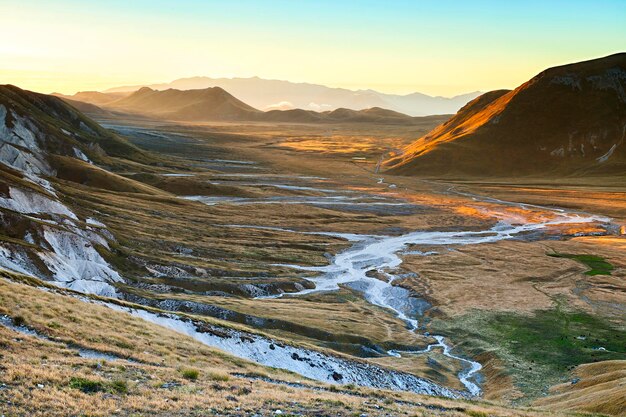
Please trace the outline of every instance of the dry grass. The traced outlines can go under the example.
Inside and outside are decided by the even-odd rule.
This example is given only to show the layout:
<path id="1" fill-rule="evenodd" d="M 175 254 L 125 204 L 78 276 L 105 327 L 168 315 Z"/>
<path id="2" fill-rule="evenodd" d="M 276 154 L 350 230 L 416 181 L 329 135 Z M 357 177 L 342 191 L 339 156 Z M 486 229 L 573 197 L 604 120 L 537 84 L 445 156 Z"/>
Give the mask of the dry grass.
<path id="1" fill-rule="evenodd" d="M 402 268 L 418 273 L 419 280 L 407 279 L 404 284 L 427 296 L 439 310 L 449 316 L 459 315 L 475 308 L 493 311 L 509 311 L 528 312 L 553 306 L 553 297 L 559 295 L 565 298 L 570 305 L 587 311 L 611 316 L 619 316 L 618 311 L 606 311 L 609 303 L 626 304 L 624 251 L 612 245 L 597 245 L 593 237 L 590 242 L 585 237 L 572 240 L 528 242 L 505 241 L 489 244 L 462 247 L 430 256 L 406 256 Z M 610 276 L 585 276 L 586 266 L 575 261 L 546 256 L 553 252 L 566 253 L 590 253 L 605 258 L 616 267 Z M 424 250 L 437 249 L 424 247 Z"/>
<path id="2" fill-rule="evenodd" d="M 591 177 L 583 179 L 572 179 L 556 181 L 537 178 L 526 179 L 525 182 L 513 179 L 511 181 L 498 184 L 490 183 L 483 183 L 463 184 L 462 188 L 473 190 L 483 195 L 487 195 L 502 199 L 535 204 L 544 204 L 549 203 L 561 207 L 603 214 L 614 218 L 616 222 L 626 225 L 626 185 L 620 175 L 608 178 L 597 178 Z"/>
<path id="3" fill-rule="evenodd" d="M 2 371 L 0 377 L 0 400 L 4 414 L 14 416 L 61 416 L 74 415 L 97 416 L 147 415 L 180 416 L 206 415 L 216 413 L 243 416 L 259 412 L 267 414 L 279 409 L 286 413 L 350 416 L 365 413 L 369 415 L 436 415 L 457 416 L 483 412 L 491 415 L 512 416 L 547 415 L 539 410 L 515 410 L 492 404 L 461 402 L 414 395 L 350 387 L 329 389 L 325 385 L 309 382 L 309 388 L 301 388 L 232 376 L 232 372 L 266 375 L 279 380 L 294 381 L 297 377 L 289 373 L 252 364 L 207 347 L 190 338 L 105 307 L 2 280 L 0 284 L 1 312 L 22 316 L 27 325 L 55 339 L 48 341 L 20 334 L 0 326 L 0 343 L 2 347 Z M 100 361 L 80 357 L 65 343 L 78 344 L 95 349 L 103 349 L 121 356 L 134 358 L 133 363 L 126 360 Z M 198 370 L 197 378 L 186 378 L 183 370 Z M 100 388 L 92 390 L 84 386 Z"/>
<path id="4" fill-rule="evenodd" d="M 367 302 L 346 288 L 335 293 L 312 294 L 305 297 L 258 300 L 244 298 L 191 296 L 187 298 L 222 307 L 235 311 L 260 317 L 279 320 L 292 320 L 297 317 L 297 324 L 303 326 L 328 332 L 339 336 L 344 335 L 360 336 L 376 343 L 394 343 L 412 345 L 420 344 L 425 342 L 424 338 L 408 330 L 405 323 Z M 296 338 L 307 335 L 290 335 Z"/>
<path id="5" fill-rule="evenodd" d="M 556 386 L 551 389 L 551 396 L 539 400 L 535 403 L 552 409 L 565 410 L 582 410 L 590 412 L 622 416 L 626 415 L 626 360 L 622 361 L 606 361 L 581 365 L 573 371 L 572 376 L 577 382 L 567 382 Z"/>

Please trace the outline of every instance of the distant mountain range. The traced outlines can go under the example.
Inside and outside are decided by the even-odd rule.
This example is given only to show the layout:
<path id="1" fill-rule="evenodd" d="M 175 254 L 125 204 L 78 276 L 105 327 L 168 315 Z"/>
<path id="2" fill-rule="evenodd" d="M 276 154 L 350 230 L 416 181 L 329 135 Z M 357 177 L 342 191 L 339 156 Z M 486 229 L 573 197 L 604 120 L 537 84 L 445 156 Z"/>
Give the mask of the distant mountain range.
<path id="1" fill-rule="evenodd" d="M 218 86 L 194 90 L 179 90 L 175 89 L 155 90 L 148 87 L 143 87 L 131 93 L 80 92 L 72 96 L 57 95 L 80 110 L 94 116 L 105 116 L 114 112 L 131 113 L 156 118 L 183 121 L 247 121 L 270 122 L 311 123 L 325 122 L 330 123 L 369 123 L 409 125 L 420 122 L 423 117 L 414 117 L 391 110 L 376 107 L 359 110 L 343 108 L 325 111 L 318 111 L 299 109 L 261 111 L 245 103 Z"/>
<path id="2" fill-rule="evenodd" d="M 485 176 L 511 176 L 533 174 L 583 175 L 589 173 L 598 173 L 626 175 L 626 52 L 602 58 L 547 69 L 512 91 L 502 90 L 489 92 L 475 99 L 465 106 L 452 118 L 409 146 L 401 153 L 390 158 L 384 165 L 394 173 L 437 177 L 474 175 Z"/>
<path id="3" fill-rule="evenodd" d="M 127 93 L 136 91 L 143 87 L 149 87 L 155 90 L 175 89 L 180 90 L 192 90 L 218 87 L 222 88 L 244 102 L 260 110 L 280 110 L 299 109 L 319 111 L 330 111 L 340 108 L 360 110 L 376 107 L 388 109 L 412 116 L 418 116 L 454 113 L 469 101 L 478 96 L 481 92 L 474 92 L 449 98 L 443 97 L 434 97 L 420 93 L 404 95 L 387 94 L 371 90 L 352 90 L 341 88 L 333 88 L 322 85 L 275 80 L 269 80 L 256 77 L 246 78 L 226 78 L 193 77 L 178 79 L 168 83 L 118 87 L 107 90 L 103 93 Z M 105 104 L 95 102 L 93 98 L 88 101 L 95 105 Z"/>

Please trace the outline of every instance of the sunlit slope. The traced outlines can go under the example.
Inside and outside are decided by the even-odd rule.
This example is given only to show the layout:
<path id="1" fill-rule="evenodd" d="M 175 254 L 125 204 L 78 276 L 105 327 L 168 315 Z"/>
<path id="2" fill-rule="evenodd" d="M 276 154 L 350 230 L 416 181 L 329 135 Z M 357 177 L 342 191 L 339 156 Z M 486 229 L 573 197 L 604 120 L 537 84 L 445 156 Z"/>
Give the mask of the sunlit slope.
<path id="1" fill-rule="evenodd" d="M 599 173 L 612 174 L 626 172 L 626 54 L 622 53 L 603 58 L 548 69 L 512 91 L 495 91 L 484 94 L 463 107 L 452 119 L 438 127 L 386 161 L 386 165 L 393 173 L 425 176 L 504 175 L 558 174 L 562 175 Z"/>

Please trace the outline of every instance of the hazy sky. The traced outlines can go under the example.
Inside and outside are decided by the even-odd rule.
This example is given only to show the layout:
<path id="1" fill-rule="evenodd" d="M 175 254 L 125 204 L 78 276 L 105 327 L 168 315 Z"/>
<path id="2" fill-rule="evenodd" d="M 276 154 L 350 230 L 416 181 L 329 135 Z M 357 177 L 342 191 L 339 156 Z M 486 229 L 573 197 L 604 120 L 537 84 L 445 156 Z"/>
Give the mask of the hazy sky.
<path id="1" fill-rule="evenodd" d="M 237 1 L 147 0 L 0 0 L 0 83 L 11 83 L 35 91 L 72 93 L 79 90 L 103 89 L 120 85 L 164 82 L 183 77 L 199 75 L 218 77 L 248 76 L 309 82 L 349 88 L 371 88 L 387 92 L 406 93 L 417 91 L 435 95 L 451 95 L 472 91 L 514 87 L 547 67 L 606 55 L 626 49 L 626 0 L 560 1 L 501 0 L 497 1 L 391 0 L 370 1 L 308 0 Z"/>

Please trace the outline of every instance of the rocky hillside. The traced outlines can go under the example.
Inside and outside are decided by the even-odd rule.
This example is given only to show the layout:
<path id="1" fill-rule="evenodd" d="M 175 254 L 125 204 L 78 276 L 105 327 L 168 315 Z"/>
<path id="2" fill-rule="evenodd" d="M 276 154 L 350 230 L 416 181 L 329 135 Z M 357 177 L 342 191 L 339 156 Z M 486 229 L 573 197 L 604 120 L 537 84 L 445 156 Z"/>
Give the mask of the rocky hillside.
<path id="1" fill-rule="evenodd" d="M 0 90 L 0 124 L 2 139 L 2 162 L 28 172 L 49 174 L 53 172 L 48 165 L 45 154 L 71 156 L 79 159 L 106 162 L 108 156 L 125 158 L 137 161 L 148 161 L 150 157 L 120 137 L 104 129 L 98 124 L 64 101 L 55 97 L 23 90 L 11 85 L 1 85 Z"/>
<path id="2" fill-rule="evenodd" d="M 465 106 L 451 119 L 410 145 L 401 153 L 390 158 L 385 164 L 393 173 L 434 177 L 486 176 L 623 174 L 626 170 L 626 52 L 602 58 L 548 69 L 512 91 L 493 91 L 480 96 Z"/>
<path id="3" fill-rule="evenodd" d="M 113 157 L 120 156 L 138 161 L 148 161 L 150 157 L 121 138 L 107 131 L 60 99 L 23 90 L 13 86 L 0 86 L 0 217 L 3 225 L 0 243 L 0 267 L 53 281 L 62 286 L 84 292 L 112 296 L 116 293 L 111 283 L 121 281 L 120 275 L 110 267 L 99 252 L 109 250 L 109 243 L 113 238 L 104 225 L 96 219 L 80 216 L 65 202 L 55 183 L 59 178 L 72 179 L 68 172 L 78 173 L 100 170 L 94 165 L 114 163 Z M 114 178 L 115 174 L 103 173 L 106 177 Z"/>

